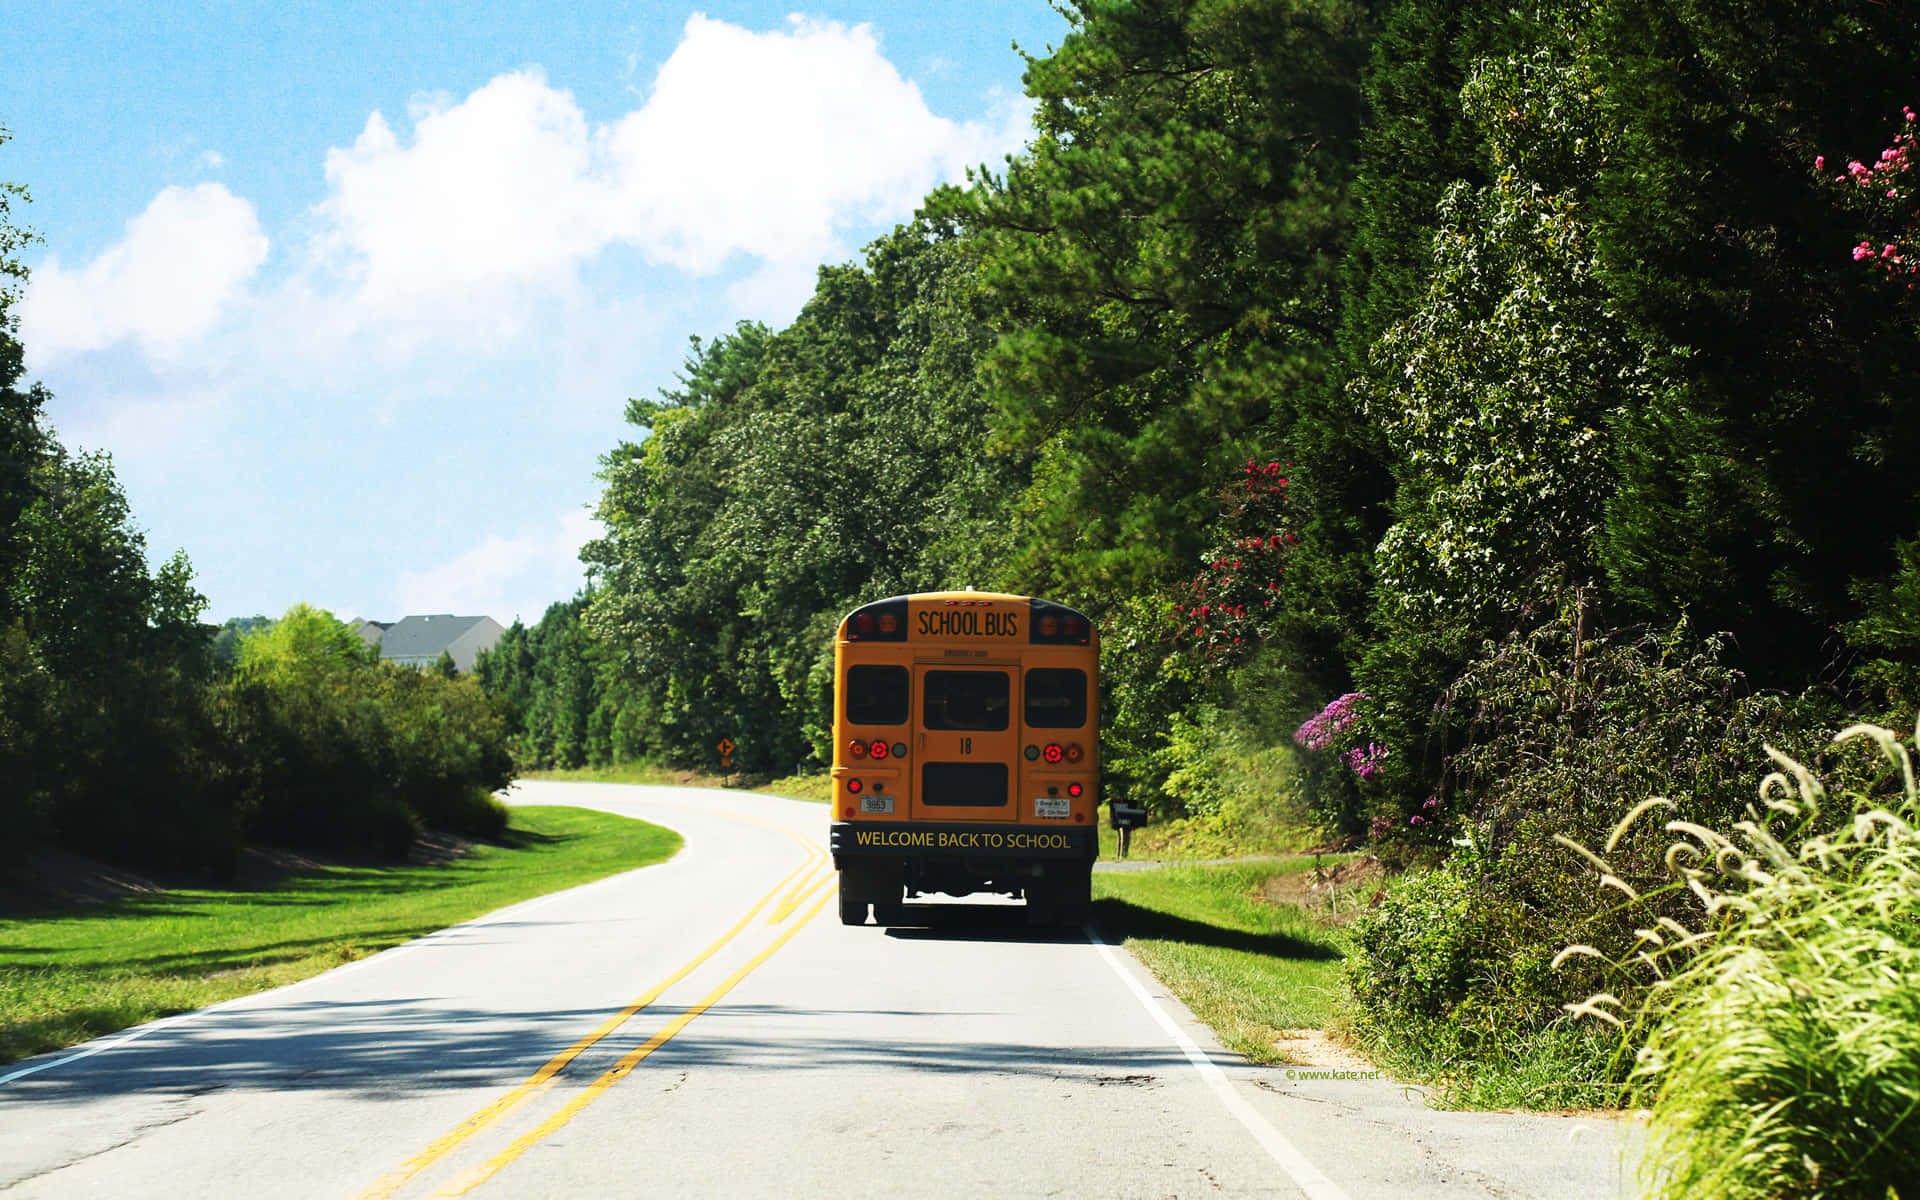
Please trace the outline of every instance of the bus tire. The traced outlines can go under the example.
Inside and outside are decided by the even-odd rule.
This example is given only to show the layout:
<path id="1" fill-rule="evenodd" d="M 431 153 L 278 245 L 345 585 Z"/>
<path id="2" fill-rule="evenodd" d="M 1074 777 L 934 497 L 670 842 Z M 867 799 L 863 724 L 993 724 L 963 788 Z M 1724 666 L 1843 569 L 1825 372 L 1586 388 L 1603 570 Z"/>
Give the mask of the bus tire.
<path id="1" fill-rule="evenodd" d="M 898 898 L 887 901 L 875 901 L 873 905 L 873 918 L 876 925 L 888 926 L 905 924 L 904 909 L 904 902 Z"/>
<path id="2" fill-rule="evenodd" d="M 869 905 L 867 901 L 852 895 L 843 887 L 838 896 L 839 915 L 842 925 L 859 926 L 866 924 Z"/>
<path id="3" fill-rule="evenodd" d="M 1060 918 L 1059 894 L 1049 880 L 1034 880 L 1025 887 L 1026 899 L 1026 917 L 1028 926 L 1045 926 L 1053 924 Z"/>

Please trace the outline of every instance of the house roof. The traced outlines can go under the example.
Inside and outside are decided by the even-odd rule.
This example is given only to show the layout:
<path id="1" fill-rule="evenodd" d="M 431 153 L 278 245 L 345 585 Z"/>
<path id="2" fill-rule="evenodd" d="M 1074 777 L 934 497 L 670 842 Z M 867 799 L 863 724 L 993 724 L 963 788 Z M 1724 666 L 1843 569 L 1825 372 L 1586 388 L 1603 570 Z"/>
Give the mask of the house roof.
<path id="1" fill-rule="evenodd" d="M 387 659 L 435 657 L 451 649 L 455 643 L 473 632 L 481 631 L 488 645 L 504 630 L 492 618 L 485 616 L 456 616 L 449 614 L 407 616 L 388 627 L 380 639 L 381 657 Z"/>

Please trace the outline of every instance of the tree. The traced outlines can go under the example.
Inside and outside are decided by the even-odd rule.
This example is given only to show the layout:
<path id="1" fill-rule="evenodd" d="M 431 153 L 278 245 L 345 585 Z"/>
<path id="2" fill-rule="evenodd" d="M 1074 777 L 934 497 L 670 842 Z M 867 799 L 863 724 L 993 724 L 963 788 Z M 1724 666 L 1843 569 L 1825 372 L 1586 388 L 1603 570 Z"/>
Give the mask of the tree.
<path id="1" fill-rule="evenodd" d="M 360 637 L 350 626 L 327 611 L 299 601 L 277 620 L 244 634 L 238 648 L 238 670 L 245 677 L 281 686 L 315 687 L 355 669 L 378 662 L 378 649 Z"/>
<path id="2" fill-rule="evenodd" d="M 619 662 L 620 710 L 589 722 L 589 741 L 612 740 L 626 714 L 626 734 L 675 762 L 705 763 L 722 736 L 739 743 L 738 761 L 748 770 L 784 770 L 827 753 L 832 629 L 844 612 L 863 601 L 907 591 L 997 583 L 1009 538 L 1003 515 L 1026 483 L 1024 456 L 991 453 L 973 372 L 990 339 L 976 317 L 978 254 L 951 226 L 922 221 L 869 246 L 865 265 L 823 268 L 814 295 L 792 326 L 776 335 L 750 325 L 712 343 L 697 343 L 679 388 L 655 404 L 629 404 L 629 418 L 649 429 L 647 438 L 608 455 L 600 514 L 609 534 L 585 550 L 598 586 L 584 623 Z"/>
<path id="3" fill-rule="evenodd" d="M 1862 232 L 1812 163 L 1820 156 L 1848 157 L 1873 144 L 1872 123 L 1893 118 L 1920 90 L 1911 6 L 1854 0 L 1810 7 L 1781 0 L 1613 0 L 1597 8 L 1594 24 L 1602 82 L 1621 129 L 1621 151 L 1602 180 L 1595 237 L 1603 277 L 1622 317 L 1663 356 L 1668 385 L 1614 422 L 1620 488 L 1610 505 L 1604 554 L 1612 590 L 1641 613 L 1663 615 L 1685 608 L 1705 627 L 1733 629 L 1757 680 L 1787 684 L 1825 671 L 1835 652 L 1830 628 L 1854 616 L 1857 586 L 1896 571 L 1896 543 L 1920 525 L 1920 483 L 1904 465 L 1920 454 L 1920 422 L 1914 409 L 1920 349 L 1899 283 L 1859 270 L 1849 253 Z"/>
<path id="4" fill-rule="evenodd" d="M 1374 342 L 1370 374 L 1352 387 L 1362 409 L 1395 448 L 1400 486 L 1395 515 L 1375 557 L 1385 624 L 1397 629 L 1460 625 L 1481 631 L 1560 584 L 1591 588 L 1599 583 L 1598 543 L 1612 483 L 1608 430 L 1613 415 L 1649 398 L 1648 351 L 1614 315 L 1595 263 L 1590 197 L 1617 144 L 1577 29 L 1564 26 L 1549 43 L 1527 53 L 1484 61 L 1461 93 L 1464 113 L 1486 136 L 1497 178 L 1485 188 L 1456 182 L 1439 202 L 1429 285 L 1415 308 Z"/>
<path id="5" fill-rule="evenodd" d="M 1349 187 L 1358 151 L 1360 78 L 1373 16 L 1358 0 L 1167 0 L 1121 5 L 1082 0 L 1065 11 L 1075 28 L 1050 58 L 1028 60 L 1027 89 L 1039 104 L 1032 149 L 965 195 L 946 192 L 933 207 L 979 232 L 1000 340 L 983 369 L 1000 439 L 1041 454 L 1032 493 L 1021 507 L 1020 579 L 1034 588 L 1084 598 L 1166 582 L 1186 572 L 1204 543 L 1213 494 L 1258 431 L 1272 444 L 1287 444 L 1295 413 L 1324 377 L 1338 321 L 1338 262 L 1350 225 Z"/>

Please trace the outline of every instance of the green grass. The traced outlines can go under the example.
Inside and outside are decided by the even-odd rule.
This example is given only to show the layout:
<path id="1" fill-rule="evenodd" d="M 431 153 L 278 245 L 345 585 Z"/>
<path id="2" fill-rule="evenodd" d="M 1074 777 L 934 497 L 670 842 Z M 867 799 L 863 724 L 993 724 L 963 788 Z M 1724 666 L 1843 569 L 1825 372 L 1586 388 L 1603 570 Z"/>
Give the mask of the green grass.
<path id="1" fill-rule="evenodd" d="M 1325 1027 L 1340 1007 L 1341 963 L 1348 946 L 1344 933 L 1323 923 L 1298 905 L 1271 903 L 1261 898 L 1261 887 L 1274 876 L 1312 869 L 1311 858 L 1282 862 L 1169 866 L 1133 872 L 1097 872 L 1094 877 L 1095 916 L 1109 937 L 1122 941 L 1232 1050 L 1259 1064 L 1285 1061 L 1275 1044 L 1282 1030 Z"/>
<path id="2" fill-rule="evenodd" d="M 641 760 L 594 767 L 523 772 L 521 778 L 546 781 L 619 783 L 661 786 L 701 787 L 736 789 L 825 804 L 831 801 L 831 780 L 825 771 L 774 778 L 752 774 L 716 774 L 661 766 Z"/>
<path id="3" fill-rule="evenodd" d="M 678 834 L 643 822 L 574 808 L 524 807 L 512 809 L 512 824 L 501 845 L 481 845 L 453 863 L 438 866 L 331 868 L 296 874 L 265 891 L 183 890 L 0 920 L 0 1063 L 70 1045 L 142 1022 L 282 985 L 517 902 L 667 859 L 682 844 Z"/>
<path id="4" fill-rule="evenodd" d="M 641 761 L 634 761 L 577 768 L 558 768 L 519 772 L 519 778 L 544 781 L 619 783 L 666 786 L 722 786 L 722 778 Z"/>

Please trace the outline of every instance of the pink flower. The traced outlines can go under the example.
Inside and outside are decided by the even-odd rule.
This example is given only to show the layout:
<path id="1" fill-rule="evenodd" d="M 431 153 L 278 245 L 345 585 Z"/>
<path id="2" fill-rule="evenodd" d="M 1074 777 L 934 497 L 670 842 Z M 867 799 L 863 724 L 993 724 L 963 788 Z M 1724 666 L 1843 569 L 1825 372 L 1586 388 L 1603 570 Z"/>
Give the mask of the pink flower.
<path id="1" fill-rule="evenodd" d="M 1813 163 L 1817 171 L 1824 170 L 1825 164 L 1824 156 L 1817 156 Z"/>

